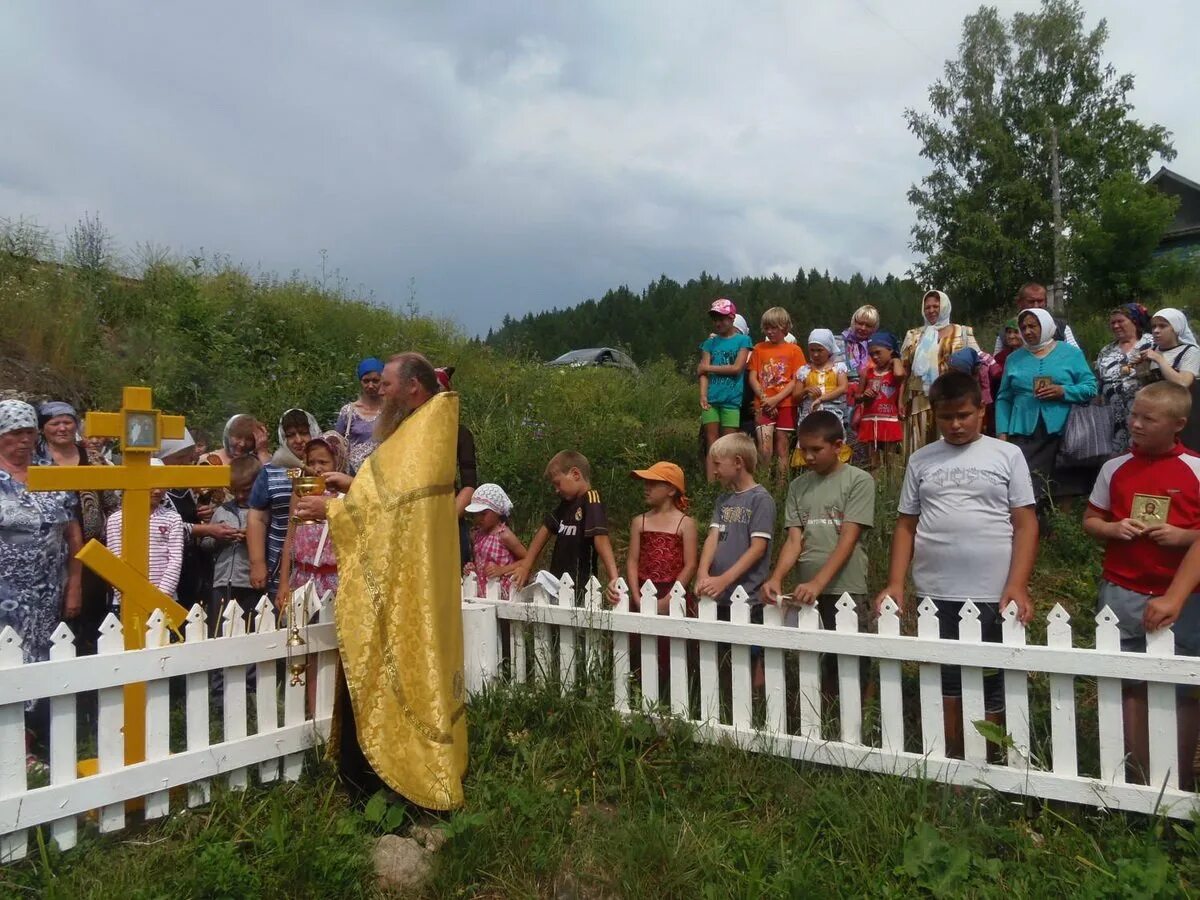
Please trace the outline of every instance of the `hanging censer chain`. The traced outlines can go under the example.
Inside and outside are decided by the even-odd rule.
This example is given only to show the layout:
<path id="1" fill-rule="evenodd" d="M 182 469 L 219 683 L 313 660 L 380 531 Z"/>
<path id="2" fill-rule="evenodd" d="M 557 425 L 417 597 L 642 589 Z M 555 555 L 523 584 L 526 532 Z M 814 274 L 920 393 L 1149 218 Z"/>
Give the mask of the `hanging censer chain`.
<path id="1" fill-rule="evenodd" d="M 289 671 L 291 675 L 290 685 L 295 686 L 305 685 L 306 661 L 305 651 L 296 649 L 307 646 L 308 622 L 308 592 L 303 590 L 302 611 L 297 615 L 295 600 L 289 598 L 288 614 L 289 618 L 289 631 L 285 647 Z M 298 618 L 302 620 L 304 629 L 304 636 L 301 635 Z"/>

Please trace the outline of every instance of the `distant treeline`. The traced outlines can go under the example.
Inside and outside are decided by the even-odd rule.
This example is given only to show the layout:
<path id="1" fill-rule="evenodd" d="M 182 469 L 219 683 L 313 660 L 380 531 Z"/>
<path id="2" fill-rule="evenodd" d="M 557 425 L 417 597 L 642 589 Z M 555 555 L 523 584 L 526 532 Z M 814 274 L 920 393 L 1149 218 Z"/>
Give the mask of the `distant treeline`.
<path id="1" fill-rule="evenodd" d="M 664 276 L 638 293 L 625 286 L 607 292 L 600 300 L 588 300 L 572 308 L 528 314 L 518 320 L 506 315 L 501 328 L 487 333 L 486 342 L 499 350 L 550 359 L 572 349 L 607 345 L 625 350 L 640 363 L 666 357 L 682 365 L 697 357 L 697 346 L 709 332 L 708 308 L 714 298 L 729 297 L 746 317 L 756 338 L 761 334 L 759 319 L 766 309 L 781 305 L 793 316 L 793 332 L 803 344 L 810 329 L 824 326 L 839 332 L 848 326 L 853 310 L 865 303 L 879 308 L 884 329 L 901 332 L 920 323 L 920 287 L 913 281 L 889 276 L 883 280 L 855 275 L 846 281 L 814 270 L 798 272 L 795 278 L 751 277 L 728 281 L 704 273 L 682 285 Z"/>

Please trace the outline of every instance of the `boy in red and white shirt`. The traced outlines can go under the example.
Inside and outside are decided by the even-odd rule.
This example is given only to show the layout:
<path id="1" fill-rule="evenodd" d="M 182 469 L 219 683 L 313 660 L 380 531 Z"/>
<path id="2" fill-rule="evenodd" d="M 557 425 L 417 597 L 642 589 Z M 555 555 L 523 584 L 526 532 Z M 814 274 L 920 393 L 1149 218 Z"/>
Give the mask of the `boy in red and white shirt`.
<path id="1" fill-rule="evenodd" d="M 1200 537 L 1200 459 L 1182 446 L 1177 438 L 1191 410 L 1189 390 L 1166 381 L 1150 385 L 1137 392 L 1128 421 L 1133 440 L 1132 451 L 1109 461 L 1101 468 L 1084 517 L 1084 530 L 1106 545 L 1097 608 L 1108 607 L 1117 615 L 1123 651 L 1145 652 L 1147 634 L 1143 623 L 1149 600 L 1166 592 L 1187 551 Z M 1146 683 L 1123 682 L 1123 709 L 1128 781 L 1145 784 L 1149 761 Z M 1200 721 L 1200 704 L 1189 688 L 1178 695 L 1180 787 L 1191 791 L 1194 783 L 1193 761 Z M 1200 604 L 1188 603 L 1174 626 L 1177 655 L 1200 655 Z"/>

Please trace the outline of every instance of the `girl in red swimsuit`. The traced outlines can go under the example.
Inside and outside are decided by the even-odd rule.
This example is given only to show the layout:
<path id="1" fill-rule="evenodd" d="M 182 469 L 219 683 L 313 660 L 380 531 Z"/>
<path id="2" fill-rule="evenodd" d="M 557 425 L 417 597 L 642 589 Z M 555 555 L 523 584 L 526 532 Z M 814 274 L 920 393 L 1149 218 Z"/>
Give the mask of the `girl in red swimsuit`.
<path id="1" fill-rule="evenodd" d="M 668 615 L 671 590 L 677 581 L 686 588 L 695 577 L 698 564 L 698 540 L 695 522 L 686 512 L 688 504 L 685 494 L 685 478 L 681 467 L 669 462 L 658 462 L 647 469 L 633 471 L 632 476 L 642 480 L 647 511 L 633 519 L 630 525 L 629 547 L 626 570 L 630 591 L 631 610 L 639 611 L 642 587 L 647 581 L 653 584 L 657 598 L 659 615 Z M 659 638 L 660 678 L 669 665 L 668 638 Z M 694 618 L 697 614 L 694 598 L 689 594 L 687 601 L 687 615 Z"/>

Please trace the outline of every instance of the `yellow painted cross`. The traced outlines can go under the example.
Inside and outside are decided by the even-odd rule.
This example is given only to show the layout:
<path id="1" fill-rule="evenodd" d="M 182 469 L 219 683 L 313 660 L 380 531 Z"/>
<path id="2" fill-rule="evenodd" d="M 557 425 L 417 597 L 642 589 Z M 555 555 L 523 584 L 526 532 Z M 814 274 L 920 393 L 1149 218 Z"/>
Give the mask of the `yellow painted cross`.
<path id="1" fill-rule="evenodd" d="M 28 489 L 35 491 L 122 491 L 122 554 L 119 558 L 98 541 L 91 540 L 76 557 L 121 593 L 121 615 L 126 650 L 144 648 L 145 622 L 156 607 L 162 610 L 172 630 L 178 630 L 188 611 L 148 581 L 151 493 L 155 489 L 229 487 L 229 467 L 195 466 L 151 466 L 151 459 L 164 441 L 184 438 L 184 417 L 163 414 L 154 408 L 151 389 L 144 387 L 124 387 L 122 409 L 118 412 L 88 412 L 84 432 L 89 437 L 111 437 L 121 440 L 122 466 L 36 467 L 29 470 Z M 144 735 L 145 685 L 137 684 L 125 688 L 125 763 L 141 762 L 145 758 Z"/>

